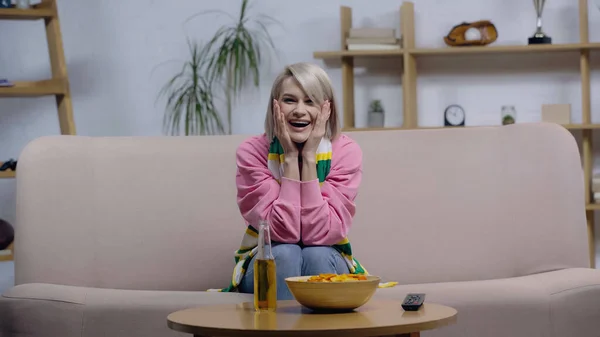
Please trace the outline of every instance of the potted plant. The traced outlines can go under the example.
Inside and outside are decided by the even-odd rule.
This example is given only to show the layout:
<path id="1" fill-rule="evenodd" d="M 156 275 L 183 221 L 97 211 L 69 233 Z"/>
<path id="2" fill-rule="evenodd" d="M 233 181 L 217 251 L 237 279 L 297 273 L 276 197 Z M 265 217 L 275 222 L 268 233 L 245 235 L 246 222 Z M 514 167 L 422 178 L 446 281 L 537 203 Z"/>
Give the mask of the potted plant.
<path id="1" fill-rule="evenodd" d="M 169 93 L 165 123 L 170 131 L 180 126 L 182 118 L 187 130 L 188 125 L 192 126 L 190 132 L 202 134 L 206 133 L 223 132 L 220 115 L 215 106 L 215 90 L 219 89 L 223 90 L 227 112 L 227 133 L 232 134 L 232 110 L 235 99 L 249 82 L 258 88 L 260 81 L 260 68 L 266 51 L 275 51 L 275 46 L 267 30 L 268 22 L 278 22 L 267 15 L 249 16 L 249 0 L 242 0 L 240 12 L 237 18 L 218 10 L 207 11 L 199 14 L 216 13 L 222 13 L 231 18 L 232 22 L 219 28 L 211 39 L 201 47 L 197 44 L 190 45 L 191 60 L 187 62 L 188 66 L 185 74 L 180 73 L 168 82 L 163 90 Z M 191 92 L 196 93 L 193 99 L 180 99 Z M 182 84 L 176 84 L 175 78 L 184 79 Z M 184 105 L 179 101 L 190 102 Z"/>
<path id="2" fill-rule="evenodd" d="M 224 131 L 220 116 L 215 106 L 211 83 L 205 74 L 207 62 L 207 49 L 198 43 L 188 40 L 190 59 L 185 62 L 181 70 L 170 79 L 160 92 L 160 96 L 166 96 L 166 107 L 163 122 L 164 131 L 169 134 L 178 135 L 181 130 L 183 121 L 183 129 L 186 136 L 190 135 L 223 133 Z"/>
<path id="3" fill-rule="evenodd" d="M 502 118 L 502 125 L 505 125 L 514 124 L 516 119 L 516 111 L 514 107 L 515 106 L 502 106 L 501 110 Z"/>
<path id="4" fill-rule="evenodd" d="M 369 127 L 383 127 L 384 125 L 384 110 L 383 108 L 380 100 L 373 100 L 370 104 L 369 108 L 368 119 L 368 123 Z"/>

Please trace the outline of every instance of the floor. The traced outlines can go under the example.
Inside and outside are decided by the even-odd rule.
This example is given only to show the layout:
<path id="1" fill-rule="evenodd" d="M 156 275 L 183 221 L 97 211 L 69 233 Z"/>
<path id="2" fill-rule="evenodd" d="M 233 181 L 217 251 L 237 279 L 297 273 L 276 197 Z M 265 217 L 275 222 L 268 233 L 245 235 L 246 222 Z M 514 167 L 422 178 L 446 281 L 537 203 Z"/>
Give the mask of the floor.
<path id="1" fill-rule="evenodd" d="M 10 261 L 5 262 L 0 262 L 0 294 L 6 290 L 14 286 L 14 262 Z"/>

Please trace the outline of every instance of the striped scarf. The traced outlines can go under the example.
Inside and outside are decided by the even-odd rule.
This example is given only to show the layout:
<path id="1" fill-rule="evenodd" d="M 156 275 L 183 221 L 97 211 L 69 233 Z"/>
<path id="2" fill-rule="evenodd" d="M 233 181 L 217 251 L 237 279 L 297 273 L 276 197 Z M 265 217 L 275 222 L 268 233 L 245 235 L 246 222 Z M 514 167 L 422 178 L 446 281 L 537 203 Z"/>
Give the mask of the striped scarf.
<path id="1" fill-rule="evenodd" d="M 257 253 L 258 237 L 258 231 L 253 226 L 248 225 L 245 231 L 240 247 L 234 254 L 235 265 L 230 285 L 226 288 L 222 289 L 209 289 L 209 291 L 231 292 L 235 291 L 241 282 L 244 275 L 249 266 L 253 256 Z M 319 144 L 316 155 L 317 174 L 320 186 L 324 182 L 331 168 L 332 144 L 330 140 L 324 137 Z M 275 136 L 269 147 L 268 156 L 268 167 L 275 179 L 280 183 L 283 172 L 284 153 L 283 148 Z M 342 255 L 349 269 L 350 273 L 357 274 L 369 274 L 364 267 L 353 257 L 351 246 L 349 239 L 345 238 L 331 247 L 335 249 Z"/>

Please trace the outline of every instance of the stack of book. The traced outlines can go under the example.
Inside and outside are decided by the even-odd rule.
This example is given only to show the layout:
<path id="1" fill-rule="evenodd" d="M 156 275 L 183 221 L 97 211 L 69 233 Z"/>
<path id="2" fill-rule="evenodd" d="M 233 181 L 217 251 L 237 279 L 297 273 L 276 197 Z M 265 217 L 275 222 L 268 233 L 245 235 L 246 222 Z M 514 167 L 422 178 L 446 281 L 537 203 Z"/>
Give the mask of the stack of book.
<path id="1" fill-rule="evenodd" d="M 592 198 L 594 203 L 600 203 L 600 174 L 597 173 L 593 175 L 592 180 L 592 188 L 593 198 Z"/>
<path id="2" fill-rule="evenodd" d="M 350 28 L 349 36 L 346 40 L 347 50 L 398 50 L 401 46 L 401 39 L 396 38 L 396 34 L 395 29 L 389 28 Z"/>

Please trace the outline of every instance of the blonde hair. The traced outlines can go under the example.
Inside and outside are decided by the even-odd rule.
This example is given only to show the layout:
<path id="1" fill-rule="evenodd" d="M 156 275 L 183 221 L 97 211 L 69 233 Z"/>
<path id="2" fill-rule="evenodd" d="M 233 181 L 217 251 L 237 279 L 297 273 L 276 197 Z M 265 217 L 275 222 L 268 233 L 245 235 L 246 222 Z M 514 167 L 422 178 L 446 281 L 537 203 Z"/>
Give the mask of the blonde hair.
<path id="1" fill-rule="evenodd" d="M 273 83 L 269 100 L 267 110 L 264 126 L 268 141 L 274 139 L 273 100 L 275 99 L 279 100 L 282 93 L 281 88 L 284 80 L 291 77 L 294 78 L 306 95 L 314 102 L 320 106 L 325 100 L 329 100 L 330 104 L 331 113 L 327 123 L 325 136 L 332 140 L 338 137 L 341 132 L 336 101 L 333 88 L 329 77 L 323 69 L 314 64 L 302 62 L 286 66 L 284 70 L 279 74 Z"/>

